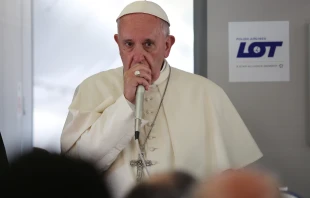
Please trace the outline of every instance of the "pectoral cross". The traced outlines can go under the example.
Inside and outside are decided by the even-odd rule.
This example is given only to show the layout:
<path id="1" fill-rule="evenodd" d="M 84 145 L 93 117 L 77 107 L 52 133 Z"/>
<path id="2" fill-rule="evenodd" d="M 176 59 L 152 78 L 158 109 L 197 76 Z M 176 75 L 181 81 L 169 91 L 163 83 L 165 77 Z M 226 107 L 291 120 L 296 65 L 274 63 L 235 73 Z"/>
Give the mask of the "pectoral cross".
<path id="1" fill-rule="evenodd" d="M 137 174 L 136 178 L 137 182 L 140 182 L 143 176 L 143 170 L 144 166 L 141 158 L 139 154 L 138 156 L 138 160 L 132 160 L 130 161 L 130 165 L 133 167 L 137 166 Z M 150 160 L 145 160 L 146 166 L 151 166 L 155 164 Z M 144 153 L 142 153 L 143 158 L 144 157 Z"/>

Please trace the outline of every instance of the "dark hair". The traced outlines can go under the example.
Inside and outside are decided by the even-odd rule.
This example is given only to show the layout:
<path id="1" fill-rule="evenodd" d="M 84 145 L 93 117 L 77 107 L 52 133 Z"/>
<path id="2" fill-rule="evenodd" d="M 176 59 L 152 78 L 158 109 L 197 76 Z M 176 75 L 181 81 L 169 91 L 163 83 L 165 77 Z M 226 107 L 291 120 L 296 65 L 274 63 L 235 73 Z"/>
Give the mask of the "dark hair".
<path id="1" fill-rule="evenodd" d="M 190 175 L 186 173 L 182 172 L 173 172 L 169 174 L 168 173 L 169 179 L 169 181 L 155 182 L 144 182 L 139 184 L 130 191 L 126 197 L 127 198 L 178 198 L 185 197 L 185 198 L 190 196 L 192 188 L 196 182 L 196 179 Z"/>
<path id="2" fill-rule="evenodd" d="M 72 197 L 76 196 L 81 197 L 102 197 L 109 198 L 110 194 L 107 187 L 106 187 L 103 179 L 92 165 L 81 160 L 70 158 L 62 155 L 45 152 L 38 150 L 36 150 L 23 156 L 12 162 L 8 172 L 4 176 L 1 180 L 2 193 L 7 192 L 9 196 L 37 197 L 48 196 L 60 196 L 64 194 L 68 195 Z"/>

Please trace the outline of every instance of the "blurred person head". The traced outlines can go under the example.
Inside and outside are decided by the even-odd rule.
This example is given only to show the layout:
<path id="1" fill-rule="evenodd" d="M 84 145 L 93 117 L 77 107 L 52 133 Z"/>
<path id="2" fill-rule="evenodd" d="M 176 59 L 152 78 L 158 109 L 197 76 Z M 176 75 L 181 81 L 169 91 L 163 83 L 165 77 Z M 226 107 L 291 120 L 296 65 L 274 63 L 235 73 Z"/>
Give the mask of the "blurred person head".
<path id="1" fill-rule="evenodd" d="M 1 131 L 0 133 L 0 177 L 8 170 L 9 164 L 7 156 L 5 146 L 2 138 Z"/>
<path id="2" fill-rule="evenodd" d="M 195 194 L 195 198 L 280 198 L 281 194 L 279 190 L 279 186 L 277 181 L 273 178 L 267 172 L 250 169 L 241 169 L 239 170 L 229 170 L 222 173 L 214 176 L 204 183 L 201 184 L 197 189 Z"/>
<path id="3" fill-rule="evenodd" d="M 182 172 L 176 171 L 174 172 L 157 174 L 152 176 L 147 180 L 138 184 L 127 194 L 126 198 L 182 198 L 186 198 L 191 196 L 192 189 L 193 189 L 196 183 L 196 179 L 189 174 Z"/>
<path id="4" fill-rule="evenodd" d="M 68 195 L 71 197 L 100 197 L 109 198 L 110 194 L 102 177 L 92 165 L 83 161 L 77 159 L 73 159 L 62 155 L 54 154 L 49 153 L 41 149 L 36 149 L 31 152 L 22 156 L 11 163 L 9 170 L 1 180 L 2 193 L 6 192 L 10 196 L 36 197 Z"/>

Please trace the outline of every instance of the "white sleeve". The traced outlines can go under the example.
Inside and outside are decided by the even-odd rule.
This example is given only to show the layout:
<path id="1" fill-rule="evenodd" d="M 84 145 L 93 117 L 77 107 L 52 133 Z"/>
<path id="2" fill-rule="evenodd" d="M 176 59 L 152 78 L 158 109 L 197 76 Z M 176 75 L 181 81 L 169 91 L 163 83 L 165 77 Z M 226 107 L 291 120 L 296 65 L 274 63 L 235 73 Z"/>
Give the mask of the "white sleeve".
<path id="1" fill-rule="evenodd" d="M 127 101 L 123 95 L 118 98 L 114 104 L 105 109 L 98 119 L 84 132 L 76 142 L 72 148 L 68 152 L 68 154 L 74 157 L 78 157 L 84 160 L 89 161 L 93 163 L 102 170 L 107 170 L 117 157 L 122 150 L 129 144 L 134 135 L 134 105 Z"/>

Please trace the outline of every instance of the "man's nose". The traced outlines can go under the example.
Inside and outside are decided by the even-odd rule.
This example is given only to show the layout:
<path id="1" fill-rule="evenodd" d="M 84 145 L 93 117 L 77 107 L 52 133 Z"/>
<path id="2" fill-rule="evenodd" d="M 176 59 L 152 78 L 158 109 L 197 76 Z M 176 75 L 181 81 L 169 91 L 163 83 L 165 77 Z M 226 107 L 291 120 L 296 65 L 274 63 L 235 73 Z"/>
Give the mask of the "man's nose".
<path id="1" fill-rule="evenodd" d="M 146 59 L 145 57 L 146 53 L 144 49 L 141 47 L 135 47 L 135 49 L 133 51 L 133 62 L 136 63 L 144 63 Z"/>

